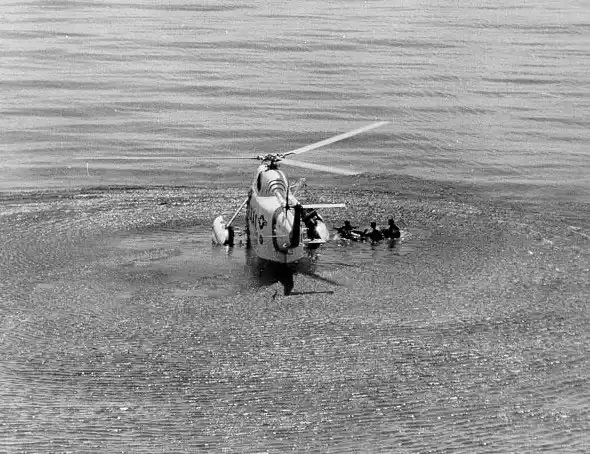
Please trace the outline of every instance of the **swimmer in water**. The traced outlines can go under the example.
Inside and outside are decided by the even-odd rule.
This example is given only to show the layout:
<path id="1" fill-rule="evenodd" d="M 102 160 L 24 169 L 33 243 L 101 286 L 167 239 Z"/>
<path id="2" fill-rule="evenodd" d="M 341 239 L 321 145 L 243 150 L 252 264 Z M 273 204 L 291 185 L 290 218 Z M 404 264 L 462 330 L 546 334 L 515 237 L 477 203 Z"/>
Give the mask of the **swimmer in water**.
<path id="1" fill-rule="evenodd" d="M 353 230 L 354 229 L 349 220 L 345 220 L 344 222 L 344 226 L 341 227 L 337 229 L 338 233 L 340 234 L 342 238 L 349 239 L 351 239 L 351 234 Z"/>
<path id="2" fill-rule="evenodd" d="M 369 239 L 372 243 L 376 243 L 382 240 L 383 240 L 383 235 L 381 231 L 377 228 L 376 222 L 372 221 L 370 225 L 370 229 L 366 231 L 365 232 L 365 237 Z"/>
<path id="3" fill-rule="evenodd" d="M 356 230 L 351 224 L 349 220 L 344 220 L 344 226 L 337 228 L 337 232 L 343 239 L 350 240 L 358 241 L 362 240 L 364 234 L 362 231 Z"/>
<path id="4" fill-rule="evenodd" d="M 382 231 L 384 237 L 387 238 L 395 240 L 399 239 L 401 235 L 400 231 L 393 218 L 388 219 L 388 228 Z"/>

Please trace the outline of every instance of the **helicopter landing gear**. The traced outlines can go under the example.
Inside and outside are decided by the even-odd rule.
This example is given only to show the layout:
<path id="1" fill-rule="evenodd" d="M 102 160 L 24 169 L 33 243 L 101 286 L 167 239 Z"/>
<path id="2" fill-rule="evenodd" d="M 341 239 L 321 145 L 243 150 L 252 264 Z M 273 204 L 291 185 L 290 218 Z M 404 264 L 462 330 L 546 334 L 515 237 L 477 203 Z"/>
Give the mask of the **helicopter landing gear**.
<path id="1" fill-rule="evenodd" d="M 234 228 L 231 226 L 230 226 L 226 228 L 227 232 L 227 238 L 225 242 L 224 241 L 224 245 L 231 247 L 235 246 L 234 245 L 234 241 L 235 235 Z"/>

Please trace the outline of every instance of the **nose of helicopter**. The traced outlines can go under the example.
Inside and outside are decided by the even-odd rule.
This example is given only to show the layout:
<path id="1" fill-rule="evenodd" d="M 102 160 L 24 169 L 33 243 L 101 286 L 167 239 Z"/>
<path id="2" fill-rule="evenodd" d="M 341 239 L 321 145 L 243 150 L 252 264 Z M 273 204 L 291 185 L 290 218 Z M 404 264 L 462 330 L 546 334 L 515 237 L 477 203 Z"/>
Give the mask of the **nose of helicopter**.
<path id="1" fill-rule="evenodd" d="M 276 210 L 273 216 L 273 240 L 275 248 L 281 252 L 285 252 L 289 249 L 295 248 L 300 245 L 301 235 L 301 231 L 300 227 L 301 221 L 301 205 L 297 205 L 290 209 L 286 210 L 282 207 Z"/>
<path id="2" fill-rule="evenodd" d="M 281 213 L 276 214 L 273 220 L 275 221 L 275 226 L 273 236 L 275 243 L 276 248 L 280 250 L 288 248 L 290 244 L 290 235 L 292 228 L 292 223 L 289 222 L 288 217 L 284 215 L 284 211 L 281 210 Z"/>

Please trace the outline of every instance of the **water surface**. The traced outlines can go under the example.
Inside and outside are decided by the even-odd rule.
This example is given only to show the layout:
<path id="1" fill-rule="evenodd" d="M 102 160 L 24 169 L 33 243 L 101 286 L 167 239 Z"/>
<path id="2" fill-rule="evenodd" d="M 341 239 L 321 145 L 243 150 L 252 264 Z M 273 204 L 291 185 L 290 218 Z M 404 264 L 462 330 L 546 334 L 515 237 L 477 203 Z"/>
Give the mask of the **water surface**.
<path id="1" fill-rule="evenodd" d="M 249 1 L 57 1 L 14 1 L 0 5 L 0 342 L 0 450 L 11 452 L 510 452 L 588 452 L 589 251 L 590 7 L 583 1 L 438 1 Z M 209 241 L 211 219 L 240 205 L 254 166 L 207 158 L 289 150 L 377 120 L 391 120 L 391 125 L 304 156 L 308 161 L 366 170 L 368 175 L 347 180 L 294 170 L 289 176 L 309 179 L 304 201 L 347 202 L 346 210 L 323 215 L 331 227 L 348 218 L 360 226 L 392 216 L 407 223 L 406 236 L 398 246 L 330 243 L 321 252 L 316 277 L 297 275 L 294 295 L 283 298 L 280 283 L 252 272 L 243 249 L 212 248 Z"/>

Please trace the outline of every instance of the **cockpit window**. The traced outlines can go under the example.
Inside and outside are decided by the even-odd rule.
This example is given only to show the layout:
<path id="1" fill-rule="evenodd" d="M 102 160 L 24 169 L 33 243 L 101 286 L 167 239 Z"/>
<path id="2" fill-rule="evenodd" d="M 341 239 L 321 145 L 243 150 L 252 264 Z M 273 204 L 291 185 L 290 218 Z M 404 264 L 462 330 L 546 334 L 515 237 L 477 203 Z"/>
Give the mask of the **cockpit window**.
<path id="1" fill-rule="evenodd" d="M 257 182 L 257 190 L 260 192 L 262 185 L 262 173 L 261 171 L 258 175 Z"/>

